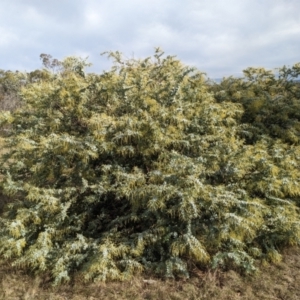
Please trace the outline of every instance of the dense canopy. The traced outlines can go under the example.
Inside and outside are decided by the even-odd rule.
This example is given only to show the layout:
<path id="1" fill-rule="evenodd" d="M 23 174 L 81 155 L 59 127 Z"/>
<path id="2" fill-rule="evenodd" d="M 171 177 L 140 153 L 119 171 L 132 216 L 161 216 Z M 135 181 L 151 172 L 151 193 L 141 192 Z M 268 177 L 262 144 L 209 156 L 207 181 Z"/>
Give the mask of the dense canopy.
<path id="1" fill-rule="evenodd" d="M 85 73 L 86 61 L 70 56 L 60 63 L 44 55 L 44 69 L 27 74 L 15 74 L 20 105 L 14 110 L 4 108 L 0 114 L 3 150 L 1 156 L 1 191 L 11 200 L 4 208 L 0 220 L 0 254 L 3 260 L 9 260 L 16 266 L 38 272 L 51 272 L 55 284 L 70 279 L 75 270 L 87 280 L 125 280 L 139 272 L 169 277 L 178 276 L 188 277 L 193 268 L 232 268 L 245 272 L 255 272 L 255 260 L 274 261 L 280 259 L 280 248 L 289 245 L 298 245 L 300 241 L 299 205 L 300 129 L 300 87 L 294 80 L 300 73 L 300 64 L 281 68 L 278 77 L 268 70 L 248 68 L 243 79 L 226 78 L 219 84 L 208 81 L 203 73 L 184 65 L 174 57 L 162 58 L 163 52 L 157 48 L 153 59 L 123 61 L 120 52 L 109 53 L 115 60 L 114 68 L 100 75 Z M 8 74 L 2 71 L 0 79 L 1 87 Z"/>

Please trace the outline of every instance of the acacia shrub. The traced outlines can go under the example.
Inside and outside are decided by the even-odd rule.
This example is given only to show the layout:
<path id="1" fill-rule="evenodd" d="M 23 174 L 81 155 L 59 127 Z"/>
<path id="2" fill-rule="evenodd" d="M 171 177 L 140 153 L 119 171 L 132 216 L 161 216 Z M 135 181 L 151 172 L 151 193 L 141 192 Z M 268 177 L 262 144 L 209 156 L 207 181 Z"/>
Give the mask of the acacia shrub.
<path id="1" fill-rule="evenodd" d="M 224 78 L 220 84 L 216 84 L 210 87 L 215 96 L 215 99 L 219 102 L 227 101 L 242 104 L 244 109 L 242 120 L 244 130 L 243 133 L 247 143 L 254 143 L 259 139 L 264 139 L 264 135 L 268 135 L 274 140 L 279 139 L 286 143 L 299 145 L 300 139 L 300 86 L 297 79 L 300 75 L 300 62 L 289 68 L 285 66 L 277 69 L 277 75 L 273 71 L 262 68 L 247 68 L 244 72 L 244 78 L 236 78 L 232 77 Z M 245 135 L 246 131 L 249 134 Z"/>
<path id="2" fill-rule="evenodd" d="M 193 266 L 233 268 L 248 272 L 255 271 L 255 259 L 277 260 L 280 256 L 278 249 L 289 244 L 299 244 L 298 209 L 295 202 L 300 193 L 297 174 L 299 149 L 275 140 L 270 148 L 271 138 L 267 136 L 253 145 L 246 144 L 240 134 L 244 110 L 241 104 L 228 101 L 216 101 L 206 82 L 204 75 L 195 69 L 185 66 L 171 55 L 161 59 L 163 52 L 157 48 L 153 59 L 123 61 L 120 52 L 108 53 L 116 60 L 113 69 L 100 75 L 85 73 L 86 61 L 72 56 L 64 60 L 58 73 L 48 73 L 50 79 L 28 83 L 22 90 L 23 109 L 1 113 L 1 126 L 9 124 L 13 129 L 5 140 L 5 145 L 10 151 L 2 156 L 1 172 L 4 177 L 1 186 L 4 194 L 15 199 L 6 208 L 0 219 L 0 254 L 3 260 L 11 260 L 14 266 L 38 272 L 51 272 L 55 284 L 68 280 L 76 270 L 86 280 L 127 280 L 138 272 L 153 272 L 161 276 L 188 276 Z M 289 153 L 284 160 L 280 159 L 284 152 Z"/>

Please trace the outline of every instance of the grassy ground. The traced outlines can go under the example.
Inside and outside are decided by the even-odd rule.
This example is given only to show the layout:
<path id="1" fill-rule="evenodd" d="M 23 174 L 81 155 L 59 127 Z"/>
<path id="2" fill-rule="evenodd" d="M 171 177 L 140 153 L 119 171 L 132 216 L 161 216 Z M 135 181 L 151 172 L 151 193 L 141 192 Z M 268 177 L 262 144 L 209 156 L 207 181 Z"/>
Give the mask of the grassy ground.
<path id="1" fill-rule="evenodd" d="M 14 270 L 8 265 L 2 265 L 0 272 L 0 299 L 11 300 L 40 300 L 49 299 L 53 300 L 86 299 L 92 300 L 99 299 L 130 299 L 134 300 L 147 299 L 164 299 L 168 300 L 195 299 L 223 300 L 248 299 L 285 299 L 287 300 L 300 299 L 300 248 L 294 248 L 286 251 L 283 257 L 283 261 L 275 265 L 270 265 L 262 268 L 263 270 L 255 276 L 251 277 L 243 277 L 232 271 L 227 272 L 205 273 L 199 272 L 194 274 L 193 278 L 187 281 L 170 281 L 148 280 L 141 278 L 136 278 L 129 282 L 119 282 L 86 284 L 76 280 L 71 284 L 66 284 L 54 289 L 46 278 L 35 278 L 19 270 Z"/>

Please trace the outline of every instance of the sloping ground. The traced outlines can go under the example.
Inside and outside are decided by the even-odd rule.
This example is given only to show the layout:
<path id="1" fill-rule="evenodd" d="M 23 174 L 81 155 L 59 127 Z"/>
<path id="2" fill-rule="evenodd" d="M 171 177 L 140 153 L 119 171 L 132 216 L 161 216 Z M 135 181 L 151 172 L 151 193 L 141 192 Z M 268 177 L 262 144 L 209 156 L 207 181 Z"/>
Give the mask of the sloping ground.
<path id="1" fill-rule="evenodd" d="M 19 271 L 12 270 L 8 265 L 1 266 L 0 277 L 1 284 L 0 289 L 0 299 L 10 300 L 25 299 L 32 300 L 36 299 L 38 300 L 49 299 L 53 300 L 86 299 L 92 300 L 99 299 L 130 299 L 134 300 L 147 299 L 179 299 L 216 299 L 221 300 L 226 299 L 230 300 L 239 299 L 285 299 L 287 300 L 300 299 L 300 248 L 294 248 L 286 251 L 281 262 L 276 265 L 272 265 L 261 267 L 262 271 L 253 277 L 243 277 L 232 271 L 225 273 L 203 273 L 199 272 L 195 273 L 193 278 L 187 281 L 163 281 L 137 278 L 130 282 L 121 283 L 117 282 L 109 283 L 85 284 L 77 280 L 71 284 L 61 286 L 58 288 L 53 288 L 47 282 L 47 278 L 34 278 Z"/>

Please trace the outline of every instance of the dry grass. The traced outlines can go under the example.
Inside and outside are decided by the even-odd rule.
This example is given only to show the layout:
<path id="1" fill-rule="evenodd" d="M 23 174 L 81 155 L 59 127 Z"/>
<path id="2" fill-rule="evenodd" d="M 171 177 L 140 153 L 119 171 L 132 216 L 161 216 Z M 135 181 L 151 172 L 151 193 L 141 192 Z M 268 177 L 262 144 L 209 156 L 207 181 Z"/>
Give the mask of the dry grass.
<path id="1" fill-rule="evenodd" d="M 205 273 L 199 272 L 195 273 L 191 280 L 183 281 L 174 281 L 146 280 L 142 278 L 136 278 L 129 282 L 92 283 L 88 284 L 82 283 L 79 279 L 75 279 L 73 283 L 63 285 L 54 289 L 46 278 L 35 278 L 19 270 L 14 270 L 7 264 L 3 265 L 0 272 L 0 299 L 11 300 L 42 300 L 46 299 L 57 300 L 74 300 L 85 299 L 89 300 L 104 299 L 130 299 L 134 300 L 149 299 L 163 299 L 170 300 L 193 299 L 207 299 L 211 300 L 216 299 L 220 300 L 251 299 L 276 299 L 287 300 L 300 299 L 300 286 L 298 283 L 300 279 L 300 248 L 294 248 L 286 251 L 283 261 L 279 264 L 262 267 L 263 271 L 252 277 L 243 277 L 232 271 L 225 273 L 218 272 L 214 273 Z"/>

